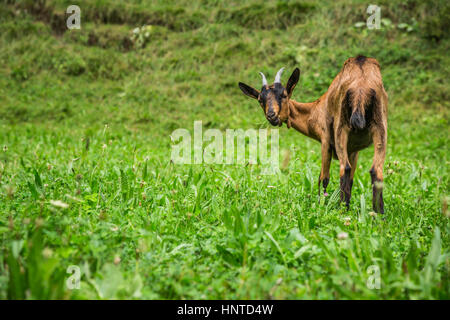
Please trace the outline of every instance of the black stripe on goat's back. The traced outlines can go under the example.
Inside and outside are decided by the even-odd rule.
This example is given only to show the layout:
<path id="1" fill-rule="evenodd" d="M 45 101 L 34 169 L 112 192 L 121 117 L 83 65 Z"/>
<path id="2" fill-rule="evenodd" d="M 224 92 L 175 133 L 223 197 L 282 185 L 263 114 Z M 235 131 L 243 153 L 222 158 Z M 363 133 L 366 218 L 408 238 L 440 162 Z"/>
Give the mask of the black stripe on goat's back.
<path id="1" fill-rule="evenodd" d="M 356 62 L 361 68 L 362 66 L 366 61 L 367 57 L 366 57 L 362 55 L 358 55 L 355 59 Z"/>

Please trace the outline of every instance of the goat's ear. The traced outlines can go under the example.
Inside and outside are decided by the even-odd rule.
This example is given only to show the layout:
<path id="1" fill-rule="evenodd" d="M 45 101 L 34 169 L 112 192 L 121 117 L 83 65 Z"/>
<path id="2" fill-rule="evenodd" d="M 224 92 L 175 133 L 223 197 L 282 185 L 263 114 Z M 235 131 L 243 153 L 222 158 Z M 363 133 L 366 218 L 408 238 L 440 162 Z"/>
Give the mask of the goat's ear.
<path id="1" fill-rule="evenodd" d="M 288 81 L 286 88 L 289 98 L 292 94 L 293 90 L 297 84 L 299 80 L 300 75 L 300 71 L 299 68 L 295 68 Z"/>
<path id="2" fill-rule="evenodd" d="M 239 87 L 244 94 L 252 98 L 257 99 L 258 99 L 259 93 L 259 91 L 241 82 L 239 82 Z"/>

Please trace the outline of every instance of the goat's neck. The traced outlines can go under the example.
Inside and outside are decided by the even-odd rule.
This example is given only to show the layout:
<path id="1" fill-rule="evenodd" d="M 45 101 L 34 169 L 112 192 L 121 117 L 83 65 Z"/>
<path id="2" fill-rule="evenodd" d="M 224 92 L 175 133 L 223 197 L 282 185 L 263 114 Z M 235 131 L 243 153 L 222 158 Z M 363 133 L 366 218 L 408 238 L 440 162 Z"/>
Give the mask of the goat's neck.
<path id="1" fill-rule="evenodd" d="M 298 131 L 307 136 L 320 141 L 320 133 L 316 131 L 317 126 L 315 122 L 317 122 L 317 117 L 315 114 L 318 108 L 320 99 L 310 103 L 303 103 L 292 100 L 289 101 L 289 109 L 290 107 L 289 117 L 287 123 L 288 128 L 292 126 L 294 128 Z"/>

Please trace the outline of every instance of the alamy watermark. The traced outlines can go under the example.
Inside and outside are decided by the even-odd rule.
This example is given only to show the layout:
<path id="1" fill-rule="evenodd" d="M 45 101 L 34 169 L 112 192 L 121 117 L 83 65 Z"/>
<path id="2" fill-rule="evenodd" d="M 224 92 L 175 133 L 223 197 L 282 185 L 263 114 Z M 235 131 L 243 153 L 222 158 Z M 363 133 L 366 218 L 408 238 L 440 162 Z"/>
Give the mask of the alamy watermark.
<path id="1" fill-rule="evenodd" d="M 367 27 L 369 30 L 376 29 L 380 29 L 381 17 L 381 9 L 379 6 L 371 4 L 367 8 L 367 13 L 370 14 L 366 22 Z"/>
<path id="2" fill-rule="evenodd" d="M 184 128 L 179 128 L 172 132 L 171 137 L 173 143 L 171 155 L 171 161 L 176 164 L 238 164 L 242 165 L 251 164 L 261 164 L 263 169 L 261 174 L 275 174 L 279 172 L 279 133 L 278 129 L 248 129 L 244 131 L 243 129 L 227 129 L 225 132 L 225 140 L 223 132 L 217 129 L 208 129 L 203 132 L 203 128 L 202 121 L 194 121 L 194 130 L 192 136 L 190 131 Z"/>
<path id="3" fill-rule="evenodd" d="M 376 29 L 381 29 L 381 8 L 377 5 L 371 4 L 367 7 L 366 12 L 371 15 L 366 19 L 366 25 L 369 30 Z M 81 10 L 79 6 L 75 5 L 71 5 L 66 8 L 66 13 L 71 15 L 66 19 L 66 25 L 68 29 L 72 30 L 73 29 L 81 29 Z"/>
<path id="4" fill-rule="evenodd" d="M 67 14 L 71 14 L 68 18 L 66 22 L 66 25 L 68 29 L 81 29 L 81 10 L 79 6 L 75 5 L 71 5 L 67 8 L 66 12 Z"/>
<path id="5" fill-rule="evenodd" d="M 69 290 L 80 289 L 80 285 L 81 273 L 80 267 L 76 265 L 71 265 L 67 268 L 66 272 L 71 275 L 67 278 L 66 283 L 66 285 Z"/>
<path id="6" fill-rule="evenodd" d="M 366 283 L 368 289 L 377 289 L 377 290 L 381 288 L 381 280 L 380 267 L 377 265 L 372 265 L 367 268 L 367 272 L 369 276 Z"/>

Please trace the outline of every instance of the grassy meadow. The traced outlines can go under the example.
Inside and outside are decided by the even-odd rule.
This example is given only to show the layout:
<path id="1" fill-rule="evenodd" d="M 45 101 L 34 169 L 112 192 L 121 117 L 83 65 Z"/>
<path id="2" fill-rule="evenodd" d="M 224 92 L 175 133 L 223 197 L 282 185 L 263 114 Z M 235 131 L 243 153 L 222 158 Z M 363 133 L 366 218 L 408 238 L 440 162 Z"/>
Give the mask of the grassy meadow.
<path id="1" fill-rule="evenodd" d="M 286 1 L 156 0 L 150 1 L 74 0 L 0 0 L 0 299 L 450 299 L 449 200 L 449 35 L 450 7 L 447 1 L 375 1 L 381 8 L 381 29 L 368 30 L 366 25 L 368 1 Z M 179 165 L 171 163 L 171 132 L 180 127 L 192 131 L 194 121 L 201 120 L 205 129 L 271 128 L 257 102 L 243 95 L 236 84 L 241 81 L 258 88 L 262 85 L 258 72 L 263 71 L 271 83 L 278 68 L 287 67 L 282 80 L 284 85 L 295 66 L 301 68 L 301 77 L 292 97 L 297 101 L 310 102 L 322 95 L 347 58 L 362 54 L 380 61 L 384 84 L 389 96 L 388 146 L 384 173 L 385 216 L 372 214 L 372 193 L 369 171 L 372 162 L 373 146 L 360 153 L 349 212 L 339 204 L 339 163 L 332 160 L 329 196 L 319 202 L 317 184 L 320 171 L 320 145 L 292 129 L 280 128 L 280 175 L 261 175 L 261 165 Z M 65 8 L 76 3 L 81 9 L 81 30 L 67 30 Z M 68 266 L 79 266 L 81 281 L 79 290 L 67 288 Z M 370 287 L 376 275 L 380 281 L 379 289 Z"/>

